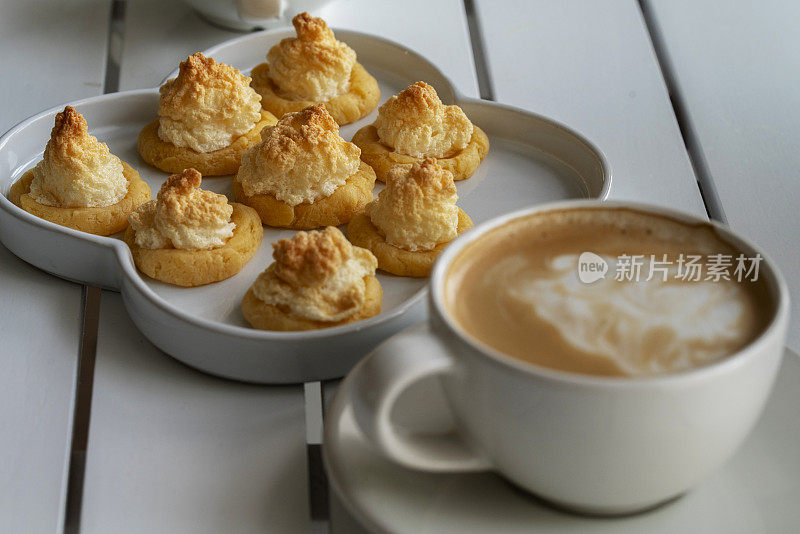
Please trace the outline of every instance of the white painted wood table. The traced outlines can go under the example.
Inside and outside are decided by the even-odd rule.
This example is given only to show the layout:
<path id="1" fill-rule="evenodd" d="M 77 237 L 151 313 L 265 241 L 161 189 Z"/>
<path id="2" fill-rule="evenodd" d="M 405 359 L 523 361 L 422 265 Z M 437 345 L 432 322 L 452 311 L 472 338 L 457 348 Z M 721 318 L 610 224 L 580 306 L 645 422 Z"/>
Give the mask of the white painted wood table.
<path id="1" fill-rule="evenodd" d="M 65 519 L 68 467 L 70 459 L 73 408 L 81 340 L 84 290 L 81 286 L 57 279 L 24 263 L 0 244 L 0 396 L 0 532 L 53 532 L 61 529 Z M 105 0 L 88 0 L 75 5 L 54 1 L 0 3 L 0 45 L 8 52 L 0 63 L 0 131 L 5 131 L 24 118 L 61 102 L 102 94 L 106 59 L 106 45 L 111 4 Z"/>
<path id="2" fill-rule="evenodd" d="M 159 351 L 141 336 L 125 313 L 119 295 L 85 288 L 50 276 L 28 266 L 0 246 L 0 514 L 0 532 L 302 532 L 326 526 L 308 498 L 319 489 L 309 486 L 308 442 L 319 442 L 319 388 L 254 386 L 216 379 L 185 367 Z M 574 1 L 411 0 L 380 3 L 369 0 L 336 0 L 319 12 L 333 26 L 372 32 L 400 42 L 432 59 L 465 94 L 491 98 L 559 119 L 583 133 L 607 154 L 614 176 L 611 198 L 645 200 L 703 215 L 707 213 L 651 39 L 639 5 L 634 0 Z M 71 1 L 0 2 L 0 45 L 7 51 L 0 65 L 0 132 L 38 110 L 74 99 L 112 91 L 154 86 L 185 56 L 237 35 L 209 25 L 177 0 L 89 0 Z M 701 38 L 703 26 L 689 4 L 647 2 L 663 32 L 676 34 L 667 39 L 670 60 L 682 68 L 675 77 L 701 143 L 722 162 L 748 141 L 729 144 L 727 153 L 717 154 L 713 142 L 724 127 L 708 117 L 715 113 L 714 90 L 693 74 L 704 67 L 681 41 Z M 777 233 L 765 245 L 777 247 L 799 232 L 788 204 L 798 198 L 797 160 L 786 141 L 772 156 L 785 156 L 780 163 L 759 162 L 756 149 L 742 156 L 746 163 L 763 164 L 788 193 L 762 184 L 763 199 L 775 199 L 770 221 L 789 224 L 794 233 Z M 710 172 L 729 221 L 760 239 L 772 222 L 748 227 L 745 169 L 735 175 L 730 187 L 715 179 L 727 172 L 724 166 Z M 778 258 L 797 270 L 797 248 Z M 767 134 L 780 117 L 776 111 L 762 127 Z M 687 20 L 699 26 L 690 32 Z"/>

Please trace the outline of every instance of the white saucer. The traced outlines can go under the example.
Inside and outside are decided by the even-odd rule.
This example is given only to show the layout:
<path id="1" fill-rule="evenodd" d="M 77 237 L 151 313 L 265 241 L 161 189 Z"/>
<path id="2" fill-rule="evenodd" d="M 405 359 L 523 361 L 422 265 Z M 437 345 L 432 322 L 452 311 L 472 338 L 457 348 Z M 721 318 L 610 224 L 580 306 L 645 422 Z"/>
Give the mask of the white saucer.
<path id="1" fill-rule="evenodd" d="M 355 422 L 350 404 L 351 384 L 360 367 L 356 367 L 339 388 L 327 414 L 323 450 L 331 491 L 331 525 L 334 533 L 373 532 L 411 533 L 507 533 L 536 532 L 581 533 L 586 531 L 605 533 L 779 533 L 800 532 L 800 357 L 787 349 L 775 388 L 760 421 L 739 452 L 721 471 L 681 498 L 643 514 L 617 518 L 598 518 L 578 516 L 555 510 L 490 473 L 449 475 L 418 472 L 395 465 L 382 457 L 363 437 Z M 420 395 L 412 395 L 403 403 L 428 404 L 425 413 L 440 411 L 428 401 L 420 402 Z"/>

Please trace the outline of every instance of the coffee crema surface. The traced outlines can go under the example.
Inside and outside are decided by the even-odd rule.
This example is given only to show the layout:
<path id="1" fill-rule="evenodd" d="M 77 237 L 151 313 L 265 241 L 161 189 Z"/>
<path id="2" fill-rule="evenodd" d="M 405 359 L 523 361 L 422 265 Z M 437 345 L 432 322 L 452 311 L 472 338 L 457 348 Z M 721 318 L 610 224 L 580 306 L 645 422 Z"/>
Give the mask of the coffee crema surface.
<path id="1" fill-rule="evenodd" d="M 533 214 L 514 220 L 488 232 L 463 249 L 449 267 L 445 281 L 445 299 L 447 310 L 468 334 L 493 349 L 523 361 L 563 371 L 606 376 L 646 376 L 678 372 L 711 364 L 738 351 L 758 336 L 772 318 L 773 308 L 766 284 L 760 279 L 738 281 L 732 269 L 740 252 L 722 239 L 710 225 L 689 223 L 628 208 L 577 208 Z M 584 252 L 591 252 L 591 257 L 608 265 L 605 276 L 587 284 L 579 278 L 579 260 Z M 699 281 L 682 279 L 677 269 L 680 257 L 701 256 L 703 267 Z M 728 272 L 729 279 L 709 277 L 705 267 L 712 255 L 730 256 L 734 263 Z M 630 268 L 624 276 L 617 276 L 618 262 L 633 256 L 642 257 L 638 279 Z M 651 257 L 657 262 L 650 278 Z"/>

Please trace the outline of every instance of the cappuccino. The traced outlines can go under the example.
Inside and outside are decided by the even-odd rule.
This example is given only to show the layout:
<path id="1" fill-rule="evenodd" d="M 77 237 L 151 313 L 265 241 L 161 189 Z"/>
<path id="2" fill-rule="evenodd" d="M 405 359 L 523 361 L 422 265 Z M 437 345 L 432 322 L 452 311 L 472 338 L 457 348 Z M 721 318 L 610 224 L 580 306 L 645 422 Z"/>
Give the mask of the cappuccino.
<path id="1" fill-rule="evenodd" d="M 721 238 L 711 225 L 686 223 L 667 217 L 626 208 L 612 209 L 583 208 L 537 213 L 514 220 L 479 237 L 454 259 L 445 278 L 445 299 L 447 310 L 465 332 L 480 343 L 519 360 L 563 371 L 608 376 L 644 376 L 678 372 L 710 364 L 734 353 L 755 339 L 772 319 L 773 308 L 766 284 L 757 278 L 758 258 L 749 258 Z"/>

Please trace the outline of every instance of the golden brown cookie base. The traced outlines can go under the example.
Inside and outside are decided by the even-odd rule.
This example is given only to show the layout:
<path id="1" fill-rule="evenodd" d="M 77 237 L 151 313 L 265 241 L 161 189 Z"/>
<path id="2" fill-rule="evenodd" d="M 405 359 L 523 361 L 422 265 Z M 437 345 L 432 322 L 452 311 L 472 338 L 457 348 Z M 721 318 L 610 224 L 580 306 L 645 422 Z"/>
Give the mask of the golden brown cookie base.
<path id="1" fill-rule="evenodd" d="M 36 216 L 62 226 L 97 235 L 106 236 L 119 232 L 128 227 L 128 215 L 134 212 L 136 208 L 150 199 L 151 194 L 149 186 L 141 179 L 138 172 L 129 165 L 123 161 L 123 173 L 129 182 L 128 192 L 125 197 L 115 204 L 102 207 L 83 207 L 69 208 L 45 205 L 38 202 L 30 196 L 30 185 L 33 179 L 33 169 L 28 171 L 16 182 L 11 187 L 8 197 L 11 202 L 28 212 Z"/>
<path id="2" fill-rule="evenodd" d="M 263 128 L 273 125 L 278 121 L 271 113 L 261 110 L 262 119 L 251 130 L 236 139 L 231 145 L 214 151 L 203 153 L 195 151 L 187 147 L 179 147 L 169 142 L 163 141 L 158 135 L 159 123 L 158 119 L 144 127 L 138 138 L 138 151 L 142 158 L 148 163 L 165 172 L 172 173 L 179 173 L 188 168 L 195 168 L 205 177 L 230 175 L 236 173 L 241 163 L 241 159 L 246 150 L 261 140 L 260 133 Z"/>
<path id="3" fill-rule="evenodd" d="M 420 162 L 425 158 L 419 158 L 395 152 L 389 147 L 380 142 L 375 125 L 368 125 L 359 130 L 353 137 L 352 142 L 361 148 L 361 159 L 374 169 L 378 180 L 385 181 L 386 174 L 392 166 L 400 164 L 411 165 L 416 162 Z M 472 176 L 480 163 L 487 155 L 489 148 L 489 140 L 485 133 L 475 125 L 472 136 L 467 146 L 457 153 L 451 156 L 442 158 L 435 158 L 438 164 L 452 173 L 455 181 L 463 180 Z"/>
<path id="4" fill-rule="evenodd" d="M 361 162 L 358 171 L 350 177 L 328 197 L 317 200 L 313 203 L 303 203 L 292 206 L 270 195 L 262 194 L 247 196 L 237 178 L 233 179 L 233 190 L 236 200 L 255 209 L 263 223 L 270 226 L 302 230 L 314 229 L 324 226 L 336 226 L 346 223 L 369 202 L 374 198 L 372 192 L 375 181 L 375 173 L 369 166 Z"/>
<path id="5" fill-rule="evenodd" d="M 366 286 L 365 302 L 360 311 L 342 321 L 334 322 L 315 321 L 295 316 L 275 306 L 267 304 L 257 298 L 250 287 L 242 301 L 241 307 L 244 318 L 256 329 L 278 331 L 304 331 L 334 327 L 359 321 L 380 314 L 382 305 L 382 287 L 375 276 L 366 276 L 364 279 Z"/>
<path id="6" fill-rule="evenodd" d="M 380 92 L 377 81 L 357 62 L 351 71 L 350 87 L 347 92 L 322 103 L 340 126 L 357 121 L 370 113 L 377 105 L 380 98 Z M 270 67 L 266 62 L 256 66 L 251 73 L 252 80 L 251 85 L 262 97 L 262 107 L 279 117 L 289 112 L 299 111 L 317 103 L 313 101 L 291 100 L 279 96 L 277 88 L 267 75 Z"/>
<path id="7" fill-rule="evenodd" d="M 449 242 L 441 243 L 431 250 L 410 251 L 397 247 L 386 242 L 385 237 L 381 235 L 363 209 L 352 219 L 347 228 L 347 237 L 352 244 L 370 250 L 377 258 L 379 268 L 392 274 L 408 277 L 428 277 L 432 267 L 439 254 L 448 246 Z M 458 213 L 458 224 L 457 231 L 459 235 L 472 227 L 473 223 L 467 214 L 459 208 Z"/>
<path id="8" fill-rule="evenodd" d="M 171 284 L 184 287 L 195 287 L 224 280 L 237 274 L 254 255 L 261 243 L 263 231 L 258 215 L 249 207 L 232 202 L 233 210 L 231 218 L 235 225 L 233 236 L 222 246 L 214 249 L 192 251 L 173 248 L 157 249 L 146 249 L 135 244 L 135 231 L 130 227 L 123 238 L 130 248 L 137 268 L 149 277 Z"/>

